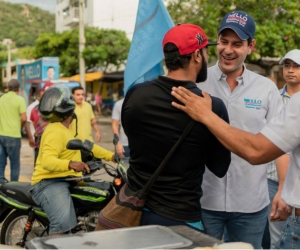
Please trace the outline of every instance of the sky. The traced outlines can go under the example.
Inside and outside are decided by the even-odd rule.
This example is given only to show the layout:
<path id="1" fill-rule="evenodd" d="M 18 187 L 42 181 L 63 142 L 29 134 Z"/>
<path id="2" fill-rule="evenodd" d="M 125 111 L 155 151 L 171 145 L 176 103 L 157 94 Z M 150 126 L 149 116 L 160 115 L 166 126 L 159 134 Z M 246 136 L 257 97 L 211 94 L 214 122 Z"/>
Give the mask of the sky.
<path id="1" fill-rule="evenodd" d="M 56 1 L 58 0 L 4 0 L 2 1 L 13 3 L 24 3 L 32 5 L 40 8 L 44 10 L 46 10 L 52 13 L 55 13 L 56 7 Z"/>

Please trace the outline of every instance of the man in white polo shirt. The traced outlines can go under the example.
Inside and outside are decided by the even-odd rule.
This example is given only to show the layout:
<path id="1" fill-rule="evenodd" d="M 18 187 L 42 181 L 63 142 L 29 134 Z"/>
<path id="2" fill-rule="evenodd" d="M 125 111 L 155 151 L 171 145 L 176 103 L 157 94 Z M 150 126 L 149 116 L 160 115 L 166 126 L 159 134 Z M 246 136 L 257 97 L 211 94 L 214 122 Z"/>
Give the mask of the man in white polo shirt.
<path id="1" fill-rule="evenodd" d="M 242 11 L 234 11 L 225 15 L 218 30 L 218 43 L 217 47 L 218 61 L 214 66 L 208 69 L 208 77 L 206 82 L 198 84 L 198 87 L 212 95 L 222 99 L 227 108 L 231 125 L 255 133 L 259 132 L 280 110 L 282 106 L 282 102 L 276 86 L 272 81 L 247 69 L 244 63 L 247 56 L 251 53 L 255 46 L 255 22 L 250 15 Z M 269 200 L 267 178 L 267 164 L 260 166 L 254 166 L 232 153 L 230 167 L 225 177 L 221 178 L 216 177 L 206 169 L 203 180 L 203 195 L 201 199 L 202 209 L 202 218 L 208 235 L 222 240 L 225 228 L 229 242 L 240 241 L 252 244 L 255 249 L 260 249 L 264 231 L 267 221 Z"/>
<path id="2" fill-rule="evenodd" d="M 182 104 L 172 102 L 173 106 L 189 114 L 191 118 L 204 124 L 218 139 L 225 147 L 235 154 L 243 158 L 254 165 L 266 163 L 277 158 L 285 153 L 290 152 L 290 162 L 283 188 L 281 197 L 289 206 L 281 206 L 277 207 L 276 213 L 271 216 L 272 220 L 284 220 L 288 218 L 287 222 L 282 230 L 281 236 L 275 247 L 279 249 L 300 249 L 300 150 L 300 131 L 299 127 L 300 121 L 300 92 L 293 95 L 290 100 L 278 115 L 269 122 L 260 132 L 250 133 L 234 127 L 226 123 L 211 111 L 211 98 L 207 93 L 203 92 L 203 97 L 199 97 L 182 87 L 174 88 L 173 86 L 171 94 L 179 100 Z"/>
<path id="3" fill-rule="evenodd" d="M 281 59 L 279 63 L 283 65 L 283 76 L 286 82 L 283 88 L 279 91 L 281 95 L 282 99 L 284 105 L 286 105 L 290 99 L 292 95 L 300 91 L 300 50 L 296 49 L 290 51 Z M 286 154 L 276 160 L 276 165 L 271 163 L 268 167 L 268 182 L 269 196 L 271 202 L 269 206 L 269 212 L 271 215 L 276 212 L 275 209 L 279 204 L 284 202 L 281 198 L 281 194 L 284 181 L 287 172 L 289 161 L 289 154 Z M 271 243 L 271 248 L 272 250 L 279 239 L 282 229 L 285 224 L 285 221 L 269 221 L 269 227 Z M 273 205 L 273 210 L 271 213 L 271 208 Z"/>

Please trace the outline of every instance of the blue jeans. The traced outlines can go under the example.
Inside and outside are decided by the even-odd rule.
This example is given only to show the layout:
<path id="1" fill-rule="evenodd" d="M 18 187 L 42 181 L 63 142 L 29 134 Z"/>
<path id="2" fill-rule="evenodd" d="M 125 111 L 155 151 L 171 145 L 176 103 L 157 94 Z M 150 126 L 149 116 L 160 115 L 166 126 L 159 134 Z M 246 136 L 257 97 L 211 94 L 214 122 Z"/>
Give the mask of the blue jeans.
<path id="1" fill-rule="evenodd" d="M 261 247 L 262 239 L 267 221 L 267 216 L 268 208 L 267 206 L 260 211 L 253 213 L 224 212 L 202 209 L 202 220 L 204 224 L 207 234 L 220 240 L 222 239 L 224 232 L 225 227 L 227 233 L 229 242 L 244 242 L 249 243 L 253 245 L 254 249 L 260 249 Z"/>
<path id="2" fill-rule="evenodd" d="M 69 188 L 72 184 L 69 182 L 60 182 L 56 180 L 52 180 L 48 179 L 40 182 L 32 186 L 31 193 L 33 199 L 37 205 L 41 206 L 46 213 L 49 220 L 50 224 L 49 234 L 54 234 L 63 233 L 67 232 L 76 226 L 77 220 L 73 203 Z"/>
<path id="3" fill-rule="evenodd" d="M 4 182 L 5 172 L 5 168 L 7 164 L 7 157 L 9 158 L 11 171 L 10 172 L 10 181 L 18 181 L 20 172 L 20 156 L 21 142 L 21 138 L 16 138 L 4 136 L 0 136 L 0 181 Z"/>
<path id="4" fill-rule="evenodd" d="M 179 221 L 167 218 L 157 214 L 145 208 L 143 211 L 140 224 L 141 226 L 146 225 L 158 225 L 167 226 L 184 225 L 188 226 L 194 229 L 199 231 L 204 232 L 202 221 L 192 222 L 187 222 Z"/>
<path id="5" fill-rule="evenodd" d="M 124 154 L 126 158 L 128 157 L 129 158 L 130 157 L 130 153 L 129 146 L 123 146 L 124 150 Z"/>
<path id="6" fill-rule="evenodd" d="M 282 229 L 284 227 L 285 223 L 285 221 L 275 222 L 271 222 L 269 221 L 269 227 L 271 243 L 270 249 L 274 249 L 275 245 L 277 242 L 279 240 Z M 268 209 L 268 215 L 270 214 L 272 205 L 272 200 L 273 202 L 274 197 L 278 190 L 279 183 L 275 181 L 268 179 L 268 184 L 270 203 Z M 269 215 L 268 218 L 269 219 Z"/>
<path id="7" fill-rule="evenodd" d="M 289 216 L 283 228 L 279 239 L 274 248 L 277 249 L 300 249 L 300 216 L 295 216 L 294 211 L 293 209 L 291 217 Z"/>

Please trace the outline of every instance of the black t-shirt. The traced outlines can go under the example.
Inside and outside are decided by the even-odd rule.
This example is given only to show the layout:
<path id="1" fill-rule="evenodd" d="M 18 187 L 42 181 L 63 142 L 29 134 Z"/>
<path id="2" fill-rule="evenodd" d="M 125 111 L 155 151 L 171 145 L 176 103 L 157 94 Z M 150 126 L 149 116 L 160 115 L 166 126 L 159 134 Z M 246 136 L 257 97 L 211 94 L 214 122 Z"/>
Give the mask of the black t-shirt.
<path id="1" fill-rule="evenodd" d="M 133 86 L 127 93 L 123 104 L 121 117 L 122 125 L 129 141 L 130 155 L 130 167 L 128 171 L 128 185 L 135 191 L 140 190 L 150 178 L 174 144 L 176 143 L 191 120 L 187 114 L 171 105 L 171 101 L 177 101 L 171 94 L 171 87 L 176 86 L 182 86 L 201 96 L 201 90 L 197 88 L 196 84 L 190 81 L 179 81 L 161 76 L 154 80 Z M 180 221 L 193 222 L 201 219 L 201 212 L 200 199 L 202 195 L 201 185 L 205 166 L 217 176 L 222 177 L 226 174 L 231 160 L 229 151 L 223 147 L 215 137 L 203 124 L 197 122 L 192 129 L 176 150 L 151 188 L 146 200 L 146 207 L 152 211 L 162 216 Z M 223 119 L 228 122 L 228 115 L 224 103 L 218 98 L 212 97 L 212 110 Z"/>

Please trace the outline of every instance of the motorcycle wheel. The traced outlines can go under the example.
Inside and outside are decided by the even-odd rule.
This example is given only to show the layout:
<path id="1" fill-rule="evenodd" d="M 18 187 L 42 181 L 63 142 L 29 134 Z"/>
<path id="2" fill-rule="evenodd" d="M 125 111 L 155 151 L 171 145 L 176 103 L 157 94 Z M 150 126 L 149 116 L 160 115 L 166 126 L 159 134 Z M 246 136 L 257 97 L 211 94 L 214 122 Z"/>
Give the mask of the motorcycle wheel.
<path id="1" fill-rule="evenodd" d="M 9 215 L 5 220 L 2 226 L 1 230 L 1 234 L 0 238 L 1 244 L 9 245 L 13 246 L 20 242 L 23 236 L 25 226 L 27 221 L 28 215 L 29 214 L 25 211 L 19 211 L 17 210 L 13 212 L 9 214 Z M 47 236 L 48 234 L 46 229 L 46 225 L 40 221 L 36 218 L 32 226 L 32 230 L 31 231 L 27 236 L 26 240 L 30 240 L 37 237 Z"/>

